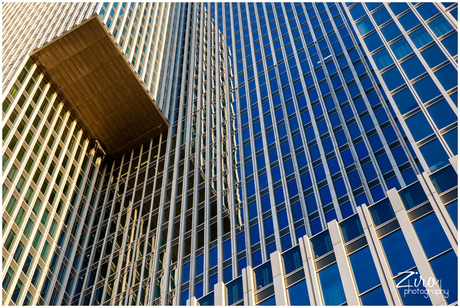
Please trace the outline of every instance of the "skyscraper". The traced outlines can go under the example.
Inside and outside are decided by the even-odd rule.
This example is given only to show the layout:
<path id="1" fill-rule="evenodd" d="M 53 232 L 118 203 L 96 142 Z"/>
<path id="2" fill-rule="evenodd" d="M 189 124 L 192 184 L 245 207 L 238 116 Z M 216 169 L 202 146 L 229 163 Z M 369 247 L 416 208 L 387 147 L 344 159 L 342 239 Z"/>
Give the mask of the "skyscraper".
<path id="1" fill-rule="evenodd" d="M 457 3 L 7 3 L 3 5 L 3 143 L 2 150 L 3 210 L 2 299 L 4 305 L 310 305 L 386 305 L 453 304 L 458 302 L 457 157 Z M 414 278 L 439 281 L 415 286 Z"/>

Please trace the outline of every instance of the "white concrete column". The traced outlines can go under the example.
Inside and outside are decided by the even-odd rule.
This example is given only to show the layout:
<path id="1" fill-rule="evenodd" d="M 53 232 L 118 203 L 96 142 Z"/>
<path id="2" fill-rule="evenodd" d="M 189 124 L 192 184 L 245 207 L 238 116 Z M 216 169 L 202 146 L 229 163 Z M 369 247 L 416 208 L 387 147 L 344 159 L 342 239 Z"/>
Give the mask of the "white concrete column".
<path id="1" fill-rule="evenodd" d="M 404 208 L 402 202 L 396 189 L 394 188 L 386 192 L 389 198 L 389 199 L 402 231 L 412 255 L 417 267 L 417 270 L 424 279 L 428 279 L 431 277 L 435 277 L 426 258 L 422 247 Z M 431 301 L 434 306 L 442 305 L 446 305 L 443 296 L 436 296 L 435 294 L 441 293 L 441 292 L 437 284 L 431 287 L 427 283 L 426 287 Z"/>
<path id="2" fill-rule="evenodd" d="M 217 306 L 226 306 L 226 288 L 223 281 L 220 281 L 214 285 L 214 305 Z"/>
<path id="3" fill-rule="evenodd" d="M 356 208 L 365 234 L 374 263 L 386 298 L 389 305 L 402 306 L 398 291 L 394 283 L 390 269 L 386 261 L 384 252 L 379 242 L 370 213 L 366 205 L 364 204 L 361 206 Z"/>
<path id="4" fill-rule="evenodd" d="M 456 155 L 454 156 L 450 158 L 449 157 L 449 161 L 454 169 L 457 173 L 458 175 L 458 155 Z"/>
<path id="5" fill-rule="evenodd" d="M 452 219 L 447 211 L 434 186 L 431 180 L 425 171 L 420 175 L 416 175 L 423 188 L 442 227 L 448 238 L 450 243 L 454 249 L 455 252 L 458 256 L 458 232 Z"/>
<path id="6" fill-rule="evenodd" d="M 338 224 L 336 220 L 333 220 L 328 223 L 328 227 L 331 240 L 333 246 L 333 250 L 337 261 L 337 264 L 348 305 L 351 306 L 357 306 L 361 304 L 358 297 L 358 291 L 354 282 L 352 274 L 352 270 L 347 259 L 347 254 L 346 254 Z"/>
<path id="7" fill-rule="evenodd" d="M 242 270 L 243 287 L 244 299 L 244 305 L 247 306 L 255 306 L 255 302 L 254 277 L 253 273 L 252 268 L 253 267 L 249 266 Z"/>
<path id="8" fill-rule="evenodd" d="M 322 298 L 314 264 L 313 254 L 309 238 L 306 234 L 303 238 L 299 238 L 299 242 L 304 270 L 309 294 L 310 302 L 311 306 L 320 306 L 324 305 L 323 298 Z"/>
<path id="9" fill-rule="evenodd" d="M 199 304 L 195 296 L 193 296 L 193 297 L 187 300 L 186 302 L 186 306 L 199 306 Z"/>
<path id="10" fill-rule="evenodd" d="M 277 306 L 287 306 L 288 304 L 284 276 L 283 263 L 282 265 L 281 255 L 279 251 L 274 251 L 270 256 L 271 264 L 273 279 L 274 290 L 276 303 Z"/>

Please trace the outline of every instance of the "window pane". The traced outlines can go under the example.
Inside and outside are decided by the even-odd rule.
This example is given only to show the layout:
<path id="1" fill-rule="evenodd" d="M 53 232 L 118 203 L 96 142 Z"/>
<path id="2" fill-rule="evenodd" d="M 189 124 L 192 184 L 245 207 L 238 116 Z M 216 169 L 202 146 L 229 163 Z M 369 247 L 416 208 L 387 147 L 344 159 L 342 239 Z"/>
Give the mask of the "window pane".
<path id="1" fill-rule="evenodd" d="M 438 88 L 433 81 L 430 76 L 427 76 L 413 85 L 416 91 L 420 98 L 423 102 L 426 102 L 432 99 L 440 94 L 440 92 Z"/>
<path id="2" fill-rule="evenodd" d="M 421 147 L 420 146 L 420 150 L 430 170 L 430 171 L 434 171 L 440 168 L 449 164 L 448 157 L 446 153 L 438 139 L 436 139 Z"/>
<path id="3" fill-rule="evenodd" d="M 268 262 L 266 264 L 262 265 L 254 270 L 255 277 L 256 289 L 258 290 L 265 287 L 273 282 L 273 277 L 271 268 L 271 264 L 272 263 Z"/>
<path id="4" fill-rule="evenodd" d="M 395 55 L 398 60 L 413 52 L 412 48 L 410 46 L 405 38 L 401 38 L 403 39 L 400 39 L 391 45 L 390 46 Z"/>
<path id="5" fill-rule="evenodd" d="M 420 75 L 426 71 L 421 62 L 416 55 L 407 60 L 402 63 L 401 64 L 402 67 L 404 71 L 409 78 L 410 79 L 412 79 Z"/>
<path id="6" fill-rule="evenodd" d="M 361 35 L 363 35 L 370 31 L 370 30 L 374 29 L 374 26 L 373 26 L 371 21 L 370 21 L 369 17 L 366 17 L 366 18 L 356 24 L 357 27 Z"/>
<path id="7" fill-rule="evenodd" d="M 440 129 L 448 125 L 457 121 L 457 117 L 450 106 L 445 99 L 444 99 L 427 108 L 428 111 L 431 117 L 434 121 L 438 129 Z"/>
<path id="8" fill-rule="evenodd" d="M 398 68 L 395 67 L 385 72 L 382 76 L 389 90 L 390 92 L 404 83 L 404 80 L 401 75 L 398 69 Z"/>
<path id="9" fill-rule="evenodd" d="M 372 56 L 378 69 L 380 70 L 388 66 L 394 62 L 386 49 L 384 49 Z"/>
<path id="10" fill-rule="evenodd" d="M 305 280 L 304 280 L 288 288 L 289 300 L 289 304 L 292 306 L 300 305 L 301 306 L 305 306 L 310 305 L 307 286 Z"/>
<path id="11" fill-rule="evenodd" d="M 447 304 L 452 304 L 458 300 L 458 276 L 453 273 L 458 273 L 458 260 L 455 252 L 451 250 L 451 251 L 429 262 L 432 268 L 437 280 L 439 280 L 443 290 L 449 291 L 445 296 Z M 446 296 L 448 293 L 448 297 Z"/>
<path id="12" fill-rule="evenodd" d="M 388 304 L 382 287 L 380 287 L 362 296 L 361 297 L 361 303 L 366 306 L 370 305 L 374 306 L 375 305 L 386 305 Z"/>
<path id="13" fill-rule="evenodd" d="M 393 95 L 393 98 L 401 114 L 404 114 L 418 106 L 418 104 L 411 92 L 408 88 L 405 89 Z"/>
<path id="14" fill-rule="evenodd" d="M 285 273 L 286 275 L 294 271 L 302 266 L 302 262 L 300 250 L 299 246 L 297 246 L 282 254 L 283 258 Z"/>
<path id="15" fill-rule="evenodd" d="M 435 74 L 439 81 L 446 91 L 452 88 L 458 84 L 458 73 L 456 69 L 454 68 L 452 64 L 449 65 L 435 72 Z"/>
<path id="16" fill-rule="evenodd" d="M 427 44 L 432 41 L 433 41 L 433 39 L 428 33 L 424 27 L 421 28 L 415 31 L 410 34 L 409 35 L 416 47 L 419 48 Z"/>
<path id="17" fill-rule="evenodd" d="M 334 264 L 318 272 L 324 301 L 325 305 L 340 305 L 346 301 L 343 287 L 340 275 L 338 269 L 337 263 Z"/>
<path id="18" fill-rule="evenodd" d="M 433 129 L 432 129 L 423 112 L 419 112 L 414 115 L 406 119 L 405 121 L 413 137 L 416 142 L 432 134 L 433 133 Z"/>
<path id="19" fill-rule="evenodd" d="M 406 14 L 399 18 L 399 21 L 405 30 L 407 31 L 410 29 L 411 29 L 417 25 L 421 23 L 420 22 L 412 11 L 410 11 L 410 12 Z"/>
<path id="20" fill-rule="evenodd" d="M 362 293 L 380 284 L 380 280 L 377 272 L 375 266 L 369 247 L 365 247 L 349 256 L 349 258 L 358 289 L 358 293 Z"/>
<path id="21" fill-rule="evenodd" d="M 410 252 L 409 248 L 403 235 L 401 230 L 399 230 L 381 239 L 381 242 L 393 276 L 397 275 L 401 272 L 403 272 L 415 266 L 415 263 Z"/>
<path id="22" fill-rule="evenodd" d="M 440 16 L 428 24 L 431 29 L 432 29 L 436 36 L 441 36 L 449 31 L 453 29 L 453 28 L 446 19 L 442 16 Z"/>
<path id="23" fill-rule="evenodd" d="M 241 276 L 240 278 L 234 281 L 227 285 L 227 287 L 228 305 L 231 305 L 240 300 L 243 299 L 243 282 Z"/>
<path id="24" fill-rule="evenodd" d="M 412 223 L 423 248 L 428 259 L 433 257 L 438 254 L 452 247 L 451 246 L 443 230 L 441 225 L 438 220 L 435 213 L 432 213 Z"/>
<path id="25" fill-rule="evenodd" d="M 399 192 L 400 197 L 403 203 L 406 210 L 409 210 L 414 207 L 427 201 L 428 201 L 428 199 L 420 183 L 418 181 L 417 183 L 410 186 Z"/>
<path id="26" fill-rule="evenodd" d="M 395 216 L 394 212 L 389 200 L 385 199 L 376 204 L 372 205 L 374 206 L 369 207 L 369 210 L 373 219 L 375 225 L 378 226 L 394 218 Z"/>
<path id="27" fill-rule="evenodd" d="M 340 225 L 341 230 L 344 241 L 346 243 L 364 234 L 363 228 L 358 215 L 354 215 L 354 216 L 348 219 L 341 222 Z"/>
<path id="28" fill-rule="evenodd" d="M 436 44 L 421 52 L 421 54 L 429 66 L 432 68 L 448 59 L 446 57 L 444 54 Z"/>

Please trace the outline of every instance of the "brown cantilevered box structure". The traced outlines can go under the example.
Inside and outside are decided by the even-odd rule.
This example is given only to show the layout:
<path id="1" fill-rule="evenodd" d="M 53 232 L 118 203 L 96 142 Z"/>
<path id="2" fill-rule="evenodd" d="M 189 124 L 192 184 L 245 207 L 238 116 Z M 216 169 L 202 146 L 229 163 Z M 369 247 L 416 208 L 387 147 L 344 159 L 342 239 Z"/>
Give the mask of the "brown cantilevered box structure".
<path id="1" fill-rule="evenodd" d="M 106 154 L 115 157 L 119 156 L 133 149 L 164 132 L 168 129 L 169 125 L 153 98 L 123 54 L 119 46 L 97 16 L 93 16 L 81 24 L 37 49 L 30 56 L 39 68 L 48 78 L 63 100 L 65 105 L 81 125 L 84 131 L 92 140 L 100 143 Z"/>

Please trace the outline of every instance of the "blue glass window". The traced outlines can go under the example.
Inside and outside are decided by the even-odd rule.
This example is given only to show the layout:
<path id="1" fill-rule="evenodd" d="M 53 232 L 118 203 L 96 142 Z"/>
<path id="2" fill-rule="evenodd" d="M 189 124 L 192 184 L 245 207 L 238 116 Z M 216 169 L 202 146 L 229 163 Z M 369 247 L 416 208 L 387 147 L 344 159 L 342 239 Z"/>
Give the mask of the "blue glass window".
<path id="1" fill-rule="evenodd" d="M 412 223 L 423 248 L 428 259 L 433 257 L 442 252 L 452 247 L 451 246 L 448 239 L 443 230 L 441 225 L 438 220 L 435 213 L 432 213 Z"/>
<path id="2" fill-rule="evenodd" d="M 433 81 L 430 76 L 427 76 L 413 85 L 419 96 L 423 102 L 426 102 L 439 95 L 440 93 L 439 89 L 438 88 Z"/>
<path id="3" fill-rule="evenodd" d="M 452 56 L 454 56 L 458 54 L 458 34 L 456 33 L 454 33 L 441 41 L 441 42 L 450 54 Z"/>
<path id="4" fill-rule="evenodd" d="M 297 246 L 282 254 L 283 258 L 285 273 L 286 275 L 292 272 L 301 267 L 302 267 L 302 260 L 299 246 Z"/>
<path id="5" fill-rule="evenodd" d="M 183 265 L 182 276 L 182 283 L 189 281 L 190 275 L 190 262 L 188 262 Z"/>
<path id="6" fill-rule="evenodd" d="M 281 230 L 288 226 L 289 224 L 287 215 L 286 210 L 287 209 L 284 209 L 278 212 L 278 221 L 280 230 Z"/>
<path id="7" fill-rule="evenodd" d="M 346 243 L 364 234 L 361 222 L 360 222 L 358 214 L 353 216 L 346 220 L 344 220 L 340 223 L 340 227 L 342 234 L 344 242 Z"/>
<path id="8" fill-rule="evenodd" d="M 380 283 L 380 281 L 369 247 L 365 247 L 349 256 L 350 263 L 352 268 L 356 283 L 358 288 L 358 292 L 362 293 L 374 287 Z"/>
<path id="9" fill-rule="evenodd" d="M 288 159 L 284 164 L 286 175 L 287 176 L 293 173 L 294 171 L 293 162 L 292 164 L 292 159 Z"/>
<path id="10" fill-rule="evenodd" d="M 444 295 L 448 305 L 458 301 L 458 279 L 454 273 L 458 273 L 458 260 L 456 255 L 453 250 L 429 262 L 436 277 L 436 279 L 440 281 L 443 290 L 449 291 Z"/>
<path id="11" fill-rule="evenodd" d="M 353 190 L 354 190 L 362 186 L 362 183 L 359 175 L 357 171 L 355 170 L 351 172 L 348 175 L 349 180 L 351 184 Z"/>
<path id="12" fill-rule="evenodd" d="M 327 178 L 326 177 L 326 176 L 323 165 L 321 164 L 314 168 L 314 169 L 317 181 L 320 182 Z"/>
<path id="13" fill-rule="evenodd" d="M 424 3 L 424 4 L 416 8 L 419 13 L 425 20 L 430 18 L 436 15 L 439 11 L 434 5 L 433 3 Z"/>
<path id="14" fill-rule="evenodd" d="M 273 234 L 274 234 L 273 224 L 272 217 L 272 216 L 267 217 L 269 218 L 264 219 L 264 225 L 265 233 L 265 237 L 267 237 Z"/>
<path id="15" fill-rule="evenodd" d="M 386 154 L 383 155 L 378 157 L 377 160 L 380 168 L 383 174 L 384 174 L 389 171 L 393 169 L 391 165 L 391 163 Z"/>
<path id="16" fill-rule="evenodd" d="M 453 168 L 453 167 L 449 166 L 437 172 L 430 176 L 431 181 L 432 181 L 435 188 L 438 193 L 439 194 L 450 189 L 451 188 L 457 186 L 458 182 L 457 181 L 457 174 Z"/>
<path id="17" fill-rule="evenodd" d="M 432 68 L 448 59 L 446 57 L 439 47 L 436 44 L 421 52 L 421 54 L 429 66 Z"/>
<path id="18" fill-rule="evenodd" d="M 423 26 L 421 28 L 409 34 L 409 36 L 417 48 L 424 46 L 430 42 L 434 40 L 433 39 Z"/>
<path id="19" fill-rule="evenodd" d="M 336 263 L 318 272 L 324 301 L 325 305 L 340 305 L 346 301 L 342 283 L 340 275 L 338 268 L 337 263 Z"/>
<path id="20" fill-rule="evenodd" d="M 303 280 L 288 288 L 289 300 L 290 307 L 291 306 L 298 306 L 296 305 L 305 306 L 310 305 L 310 304 L 307 285 L 305 280 Z"/>
<path id="21" fill-rule="evenodd" d="M 455 156 L 456 154 L 457 156 L 458 146 L 458 132 L 457 128 L 454 129 L 444 134 L 443 136 L 449 147 Z"/>
<path id="22" fill-rule="evenodd" d="M 430 171 L 434 171 L 448 164 L 449 164 L 448 157 L 446 153 L 438 139 L 436 139 L 423 146 L 419 148 L 426 162 L 429 167 Z"/>
<path id="23" fill-rule="evenodd" d="M 339 198 L 347 194 L 347 190 L 343 180 L 343 178 L 339 178 L 333 182 L 335 190 L 336 193 L 338 198 Z"/>
<path id="24" fill-rule="evenodd" d="M 390 92 L 404 83 L 404 80 L 401 75 L 398 69 L 398 68 L 395 67 L 385 72 L 382 76 L 389 90 Z"/>
<path id="25" fill-rule="evenodd" d="M 225 268 L 224 269 L 224 283 L 226 283 L 232 280 L 232 267 L 231 265 Z"/>
<path id="26" fill-rule="evenodd" d="M 399 230 L 381 239 L 381 242 L 393 276 L 397 275 L 401 272 L 403 272 L 415 266 L 415 263 L 410 252 L 403 234 L 401 230 Z"/>
<path id="27" fill-rule="evenodd" d="M 375 63 L 379 70 L 380 70 L 390 65 L 391 64 L 393 64 L 393 61 L 386 48 L 382 50 L 372 56 Z"/>
<path id="28" fill-rule="evenodd" d="M 385 199 L 377 203 L 370 207 L 369 206 L 369 210 L 373 219 L 375 225 L 378 226 L 394 218 L 395 216 L 394 212 L 389 200 Z"/>
<path id="29" fill-rule="evenodd" d="M 361 17 L 366 14 L 366 13 L 361 3 L 358 3 L 357 5 L 350 9 L 350 12 L 352 16 L 355 20 L 360 18 Z"/>
<path id="30" fill-rule="evenodd" d="M 452 88 L 453 87 L 457 86 L 458 82 L 458 73 L 456 69 L 454 68 L 452 64 L 446 66 L 439 70 L 434 73 L 446 91 Z"/>
<path id="31" fill-rule="evenodd" d="M 390 19 L 392 18 L 385 7 L 382 7 L 381 9 L 372 14 L 374 18 L 374 19 L 379 26 L 381 25 Z"/>
<path id="32" fill-rule="evenodd" d="M 411 92 L 409 88 L 407 88 L 393 95 L 393 98 L 401 114 L 404 114 L 418 106 L 418 104 Z"/>
<path id="33" fill-rule="evenodd" d="M 405 30 L 407 31 L 413 28 L 417 25 L 421 23 L 420 22 L 413 12 L 411 11 L 399 18 L 399 21 Z"/>
<path id="34" fill-rule="evenodd" d="M 314 235 L 315 235 L 322 231 L 322 227 L 321 222 L 319 218 L 316 218 L 310 222 L 312 233 Z"/>
<path id="35" fill-rule="evenodd" d="M 231 239 L 229 239 L 223 243 L 223 248 L 224 260 L 226 260 L 230 258 L 232 253 L 231 248 Z"/>
<path id="36" fill-rule="evenodd" d="M 314 194 L 311 194 L 307 196 L 306 195 L 305 199 L 307 206 L 308 212 L 311 213 L 312 213 L 317 210 L 317 205 L 316 201 L 315 196 Z"/>
<path id="37" fill-rule="evenodd" d="M 203 273 L 204 258 L 204 254 L 202 254 L 196 257 L 196 271 L 195 275 L 197 276 Z"/>
<path id="38" fill-rule="evenodd" d="M 406 119 L 405 121 L 413 137 L 416 142 L 419 141 L 424 138 L 433 133 L 433 129 L 432 129 L 423 112 L 419 112 L 414 115 Z"/>
<path id="39" fill-rule="evenodd" d="M 391 22 L 391 23 L 381 29 L 381 31 L 387 41 L 390 41 L 400 35 L 401 35 L 401 32 L 395 23 L 396 22 Z"/>
<path id="40" fill-rule="evenodd" d="M 409 78 L 410 79 L 412 79 L 420 75 L 426 71 L 421 62 L 416 55 L 407 60 L 402 63 L 401 64 L 402 67 L 404 71 Z"/>
<path id="41" fill-rule="evenodd" d="M 272 283 L 273 283 L 273 279 L 271 267 L 271 263 L 267 262 L 259 267 L 255 269 L 254 268 L 255 281 L 257 289 L 258 290 Z"/>
<path id="42" fill-rule="evenodd" d="M 412 48 L 410 46 L 405 38 L 401 38 L 390 46 L 393 52 L 398 60 L 413 52 Z"/>
<path id="43" fill-rule="evenodd" d="M 284 235 L 286 236 L 281 237 L 281 241 L 282 251 L 285 251 L 291 248 L 292 246 L 291 237 L 290 239 L 290 234 Z M 277 249 L 274 247 L 273 251 L 275 251 Z M 267 250 L 269 249 L 267 245 Z M 275 244 L 275 243 L 276 242 L 272 243 Z M 269 254 L 271 253 L 270 251 Z"/>
<path id="44" fill-rule="evenodd" d="M 363 35 L 370 31 L 370 30 L 374 29 L 374 26 L 373 26 L 371 21 L 370 21 L 369 17 L 366 17 L 366 18 L 357 23 L 356 25 L 361 35 Z"/>
<path id="45" fill-rule="evenodd" d="M 434 121 L 438 129 L 440 129 L 456 121 L 457 121 L 457 117 L 450 106 L 445 99 L 444 99 L 427 108 L 428 111 L 430 115 Z"/>
<path id="46" fill-rule="evenodd" d="M 318 258 L 333 250 L 333 249 L 329 233 L 327 230 L 316 236 L 311 238 L 310 240 L 313 248 L 313 251 L 315 258 Z"/>
<path id="47" fill-rule="evenodd" d="M 413 185 L 404 189 L 404 190 L 400 191 L 399 194 L 402 201 L 406 210 L 408 210 L 414 207 L 427 201 L 428 201 L 428 199 L 420 183 L 418 182 Z"/>
<path id="48" fill-rule="evenodd" d="M 442 16 L 439 17 L 432 21 L 428 24 L 437 37 L 441 36 L 446 33 L 453 29 L 453 28 L 446 19 Z"/>
<path id="49" fill-rule="evenodd" d="M 377 289 L 371 291 L 360 297 L 362 305 L 367 306 L 377 306 L 386 305 L 388 304 L 382 287 L 378 287 Z M 394 4 L 396 3 L 391 3 Z"/>
<path id="50" fill-rule="evenodd" d="M 398 2 L 393 2 L 389 4 L 389 5 L 391 9 L 395 15 L 398 15 L 409 8 L 407 4 L 408 3 Z"/>
<path id="51" fill-rule="evenodd" d="M 226 286 L 227 288 L 227 294 L 228 304 L 229 306 L 242 299 L 243 299 L 243 282 L 241 277 L 230 283 Z"/>
<path id="52" fill-rule="evenodd" d="M 217 256 L 218 258 L 217 253 L 218 253 L 217 249 L 217 246 L 211 249 L 210 250 L 210 268 L 212 268 L 217 265 Z"/>

